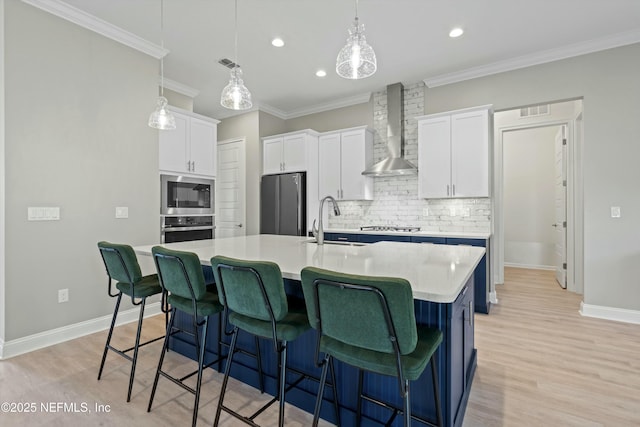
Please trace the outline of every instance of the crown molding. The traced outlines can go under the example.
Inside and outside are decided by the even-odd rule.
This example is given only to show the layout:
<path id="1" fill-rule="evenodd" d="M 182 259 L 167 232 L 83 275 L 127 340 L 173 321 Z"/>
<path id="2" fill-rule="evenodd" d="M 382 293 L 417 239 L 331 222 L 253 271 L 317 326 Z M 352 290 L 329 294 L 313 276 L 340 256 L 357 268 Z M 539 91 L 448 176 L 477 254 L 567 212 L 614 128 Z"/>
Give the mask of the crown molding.
<path id="1" fill-rule="evenodd" d="M 158 78 L 158 83 L 159 85 L 163 84 L 164 88 L 168 89 L 181 94 L 187 96 L 191 98 L 195 98 L 200 92 L 196 89 L 174 80 L 170 79 L 165 76 L 163 80 L 159 75 Z"/>
<path id="2" fill-rule="evenodd" d="M 45 11 L 101 35 L 158 59 L 162 58 L 169 53 L 169 51 L 136 35 L 87 13 L 79 9 L 59 0 L 22 0 L 23 2 Z"/>
<path id="3" fill-rule="evenodd" d="M 288 114 L 286 112 L 279 109 L 268 104 L 263 103 L 259 103 L 258 108 L 260 111 L 265 112 L 281 119 L 285 120 L 288 118 Z"/>
<path id="4" fill-rule="evenodd" d="M 431 88 L 459 82 L 472 79 L 524 68 L 545 63 L 556 61 L 640 42 L 640 29 L 627 32 L 621 33 L 602 38 L 565 46 L 518 57 L 456 72 L 443 74 L 426 78 L 423 80 L 427 87 Z"/>
<path id="5" fill-rule="evenodd" d="M 371 97 L 371 92 L 361 94 L 340 99 L 295 110 L 293 110 L 287 113 L 285 119 L 290 119 L 312 114 L 345 107 L 364 103 L 369 101 Z"/>

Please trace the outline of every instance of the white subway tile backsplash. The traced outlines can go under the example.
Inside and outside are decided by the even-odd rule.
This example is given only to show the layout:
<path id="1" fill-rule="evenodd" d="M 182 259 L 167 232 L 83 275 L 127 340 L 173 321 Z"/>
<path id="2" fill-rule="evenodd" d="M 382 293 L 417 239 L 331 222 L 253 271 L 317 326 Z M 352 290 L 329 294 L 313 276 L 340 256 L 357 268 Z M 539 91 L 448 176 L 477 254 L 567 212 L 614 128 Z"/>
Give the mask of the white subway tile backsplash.
<path id="1" fill-rule="evenodd" d="M 342 229 L 356 229 L 363 225 L 385 225 L 418 226 L 425 231 L 490 232 L 491 203 L 489 198 L 477 199 L 418 199 L 418 181 L 416 176 L 402 176 L 398 177 L 374 177 L 374 201 L 340 201 L 341 216 L 329 216 L 329 228 Z M 416 117 L 424 115 L 424 83 L 421 82 L 404 87 L 404 116 L 405 158 L 417 165 L 418 158 L 417 125 Z M 374 162 L 379 161 L 387 156 L 387 112 L 386 91 L 373 93 L 374 115 Z"/>

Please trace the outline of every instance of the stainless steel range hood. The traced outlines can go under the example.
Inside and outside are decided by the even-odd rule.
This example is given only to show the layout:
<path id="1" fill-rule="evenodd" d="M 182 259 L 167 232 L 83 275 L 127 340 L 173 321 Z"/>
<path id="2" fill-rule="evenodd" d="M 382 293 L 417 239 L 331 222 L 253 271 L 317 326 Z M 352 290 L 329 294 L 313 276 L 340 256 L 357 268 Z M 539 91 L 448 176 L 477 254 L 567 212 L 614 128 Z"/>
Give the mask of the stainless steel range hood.
<path id="1" fill-rule="evenodd" d="M 387 139 L 388 157 L 379 162 L 362 172 L 363 175 L 370 176 L 387 176 L 408 175 L 417 174 L 417 167 L 403 158 L 404 150 L 404 145 L 403 124 L 404 120 L 403 107 L 403 84 L 397 83 L 387 86 Z"/>

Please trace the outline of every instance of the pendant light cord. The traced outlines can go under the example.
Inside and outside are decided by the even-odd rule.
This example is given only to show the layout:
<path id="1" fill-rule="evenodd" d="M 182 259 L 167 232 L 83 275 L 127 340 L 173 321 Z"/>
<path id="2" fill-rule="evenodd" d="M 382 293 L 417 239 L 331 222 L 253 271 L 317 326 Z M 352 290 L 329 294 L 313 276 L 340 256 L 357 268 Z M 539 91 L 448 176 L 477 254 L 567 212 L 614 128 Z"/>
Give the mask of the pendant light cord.
<path id="1" fill-rule="evenodd" d="M 234 46 L 235 52 L 234 51 L 235 60 L 235 64 L 234 69 L 239 67 L 238 66 L 238 2 L 239 1 L 235 0 L 235 24 L 234 22 L 235 28 L 235 42 Z"/>
<path id="2" fill-rule="evenodd" d="M 164 42 L 163 38 L 164 26 L 164 2 L 165 1 L 161 0 L 160 26 L 161 46 L 162 54 L 161 52 L 162 57 L 160 59 L 161 82 L 160 95 L 163 96 L 164 83 L 163 70 L 164 72 L 163 61 L 165 55 L 164 50 Z"/>

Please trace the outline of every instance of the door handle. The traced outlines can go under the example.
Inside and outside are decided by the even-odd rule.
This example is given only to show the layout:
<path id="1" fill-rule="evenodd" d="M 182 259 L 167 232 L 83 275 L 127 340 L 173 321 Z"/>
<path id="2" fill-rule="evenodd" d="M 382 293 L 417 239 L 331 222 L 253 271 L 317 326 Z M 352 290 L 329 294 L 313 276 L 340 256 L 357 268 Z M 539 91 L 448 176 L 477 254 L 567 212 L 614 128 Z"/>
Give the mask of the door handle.
<path id="1" fill-rule="evenodd" d="M 242 228 L 243 226 L 243 224 L 241 223 L 235 225 L 239 228 Z"/>

